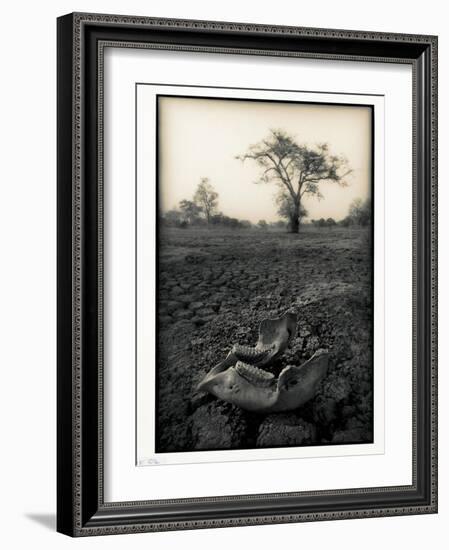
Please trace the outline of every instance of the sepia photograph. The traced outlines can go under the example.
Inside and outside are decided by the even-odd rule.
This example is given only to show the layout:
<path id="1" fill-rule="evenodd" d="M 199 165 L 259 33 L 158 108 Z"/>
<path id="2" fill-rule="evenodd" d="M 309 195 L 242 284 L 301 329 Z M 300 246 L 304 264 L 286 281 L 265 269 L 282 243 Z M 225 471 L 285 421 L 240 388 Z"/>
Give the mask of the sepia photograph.
<path id="1" fill-rule="evenodd" d="M 374 110 L 373 105 L 167 95 L 156 96 L 157 197 L 156 324 L 157 351 L 155 380 L 154 453 L 282 448 L 373 443 L 373 347 Z"/>

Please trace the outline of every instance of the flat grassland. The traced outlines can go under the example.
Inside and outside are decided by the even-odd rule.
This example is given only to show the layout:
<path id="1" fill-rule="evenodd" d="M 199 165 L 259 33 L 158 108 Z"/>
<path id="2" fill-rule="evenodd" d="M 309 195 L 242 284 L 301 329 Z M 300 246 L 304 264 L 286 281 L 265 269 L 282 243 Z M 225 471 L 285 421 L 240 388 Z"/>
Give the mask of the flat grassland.
<path id="1" fill-rule="evenodd" d="M 280 231 L 256 229 L 178 228 L 164 227 L 160 229 L 159 266 L 157 405 L 156 450 L 160 452 L 310 445 L 371 442 L 373 425 L 372 306 L 372 257 L 371 228 L 304 228 L 297 236 Z M 287 364 L 300 365 L 321 347 L 330 351 L 330 367 L 314 399 L 295 411 L 266 415 L 247 412 L 211 396 L 196 393 L 196 385 L 209 370 L 224 358 L 234 343 L 254 345 L 257 340 L 259 322 L 265 318 L 277 317 L 287 311 L 296 311 L 299 320 L 297 330 L 289 348 L 272 368 L 275 375 Z"/>

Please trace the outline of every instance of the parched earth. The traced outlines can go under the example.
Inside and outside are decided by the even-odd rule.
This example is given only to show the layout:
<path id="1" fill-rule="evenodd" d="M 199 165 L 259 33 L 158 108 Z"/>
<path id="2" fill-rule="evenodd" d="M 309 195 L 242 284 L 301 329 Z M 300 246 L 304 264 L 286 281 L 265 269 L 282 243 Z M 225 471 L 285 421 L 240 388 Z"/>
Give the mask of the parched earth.
<path id="1" fill-rule="evenodd" d="M 306 229 L 298 235 L 272 231 L 252 230 L 182 229 L 164 228 L 160 234 L 159 285 L 158 386 L 156 452 L 310 445 L 371 442 L 373 429 L 372 307 L 372 252 L 368 229 Z M 330 351 L 330 367 L 314 399 L 295 411 L 267 415 L 246 412 L 235 406 L 196 391 L 197 384 L 209 370 L 224 358 L 234 343 L 255 345 L 259 323 L 264 318 L 276 317 L 287 311 L 296 311 L 299 320 L 296 334 L 286 352 L 271 368 L 276 375 L 288 364 L 300 365 L 321 347 Z"/>

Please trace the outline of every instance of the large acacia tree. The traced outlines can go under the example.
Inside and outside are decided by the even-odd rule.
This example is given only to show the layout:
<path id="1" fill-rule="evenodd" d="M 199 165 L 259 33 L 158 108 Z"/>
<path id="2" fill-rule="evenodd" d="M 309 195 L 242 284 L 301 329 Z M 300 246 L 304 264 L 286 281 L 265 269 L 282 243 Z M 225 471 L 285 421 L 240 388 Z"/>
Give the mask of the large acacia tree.
<path id="1" fill-rule="evenodd" d="M 314 147 L 298 144 L 293 137 L 281 130 L 270 130 L 269 136 L 258 143 L 251 146 L 246 153 L 237 157 L 240 161 L 254 160 L 262 170 L 260 177 L 255 183 L 274 183 L 279 187 L 278 204 L 282 209 L 282 215 L 288 214 L 290 231 L 295 233 L 299 232 L 300 220 L 304 211 L 302 200 L 306 195 L 322 198 L 319 186 L 322 182 L 332 182 L 344 186 L 348 185 L 345 179 L 351 172 L 346 159 L 342 156 L 338 156 L 330 154 L 328 144 L 321 144 Z"/>

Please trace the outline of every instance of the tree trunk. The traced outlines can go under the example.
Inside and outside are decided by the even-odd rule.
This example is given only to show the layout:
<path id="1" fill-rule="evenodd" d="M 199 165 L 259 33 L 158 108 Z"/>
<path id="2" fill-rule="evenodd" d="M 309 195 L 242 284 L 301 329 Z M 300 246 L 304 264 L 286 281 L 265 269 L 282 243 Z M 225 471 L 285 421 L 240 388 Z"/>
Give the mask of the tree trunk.
<path id="1" fill-rule="evenodd" d="M 299 233 L 300 222 L 299 217 L 300 208 L 299 205 L 296 205 L 291 213 L 290 220 L 289 229 L 291 233 Z"/>
<path id="2" fill-rule="evenodd" d="M 292 233 L 299 233 L 299 219 L 296 217 L 292 216 L 290 220 L 289 227 L 289 232 Z"/>

